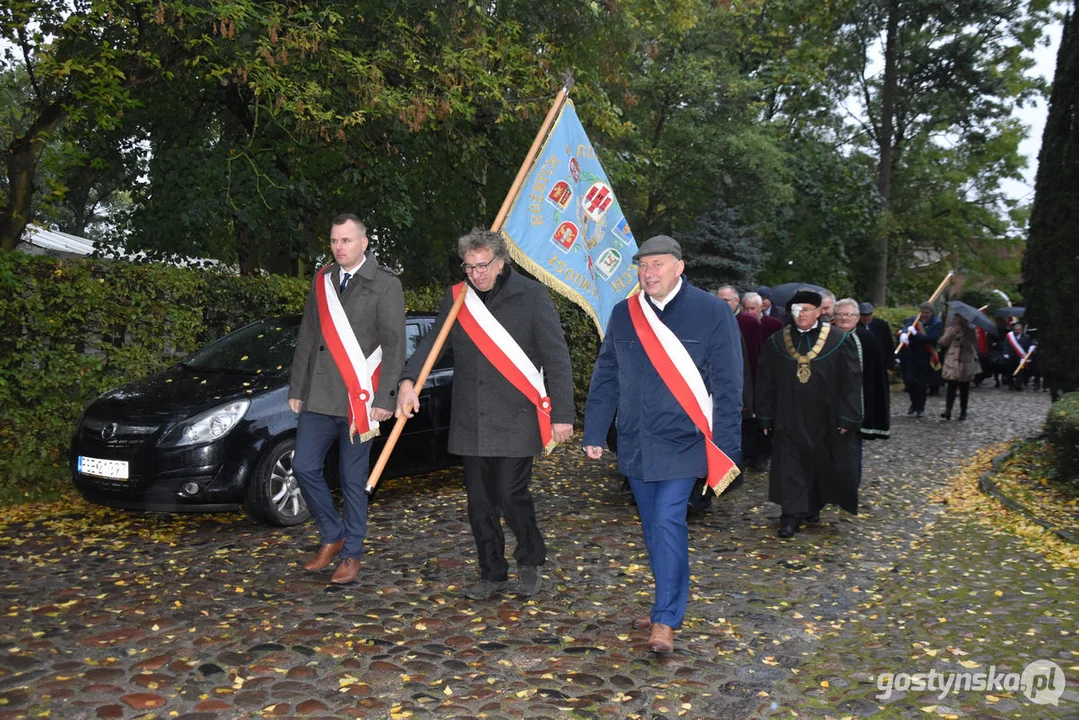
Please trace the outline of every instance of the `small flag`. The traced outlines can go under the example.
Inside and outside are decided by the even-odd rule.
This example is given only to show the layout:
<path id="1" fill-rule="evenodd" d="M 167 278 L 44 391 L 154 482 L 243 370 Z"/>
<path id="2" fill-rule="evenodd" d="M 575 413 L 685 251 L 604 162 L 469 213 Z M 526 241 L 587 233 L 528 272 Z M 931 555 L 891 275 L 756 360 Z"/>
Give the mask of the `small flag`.
<path id="1" fill-rule="evenodd" d="M 508 243 L 511 256 L 519 265 L 553 289 L 582 307 L 594 321 L 602 337 L 613 306 L 637 289 L 637 270 L 632 261 L 637 245 L 613 189 L 577 116 L 572 101 L 566 100 L 513 203 L 501 231 Z"/>

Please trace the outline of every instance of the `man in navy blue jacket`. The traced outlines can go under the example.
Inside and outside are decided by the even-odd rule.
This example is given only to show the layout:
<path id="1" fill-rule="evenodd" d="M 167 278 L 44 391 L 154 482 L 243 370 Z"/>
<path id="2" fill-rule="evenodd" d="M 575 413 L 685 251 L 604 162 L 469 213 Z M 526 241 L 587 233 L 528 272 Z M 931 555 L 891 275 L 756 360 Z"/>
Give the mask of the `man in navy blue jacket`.
<path id="1" fill-rule="evenodd" d="M 614 306 L 595 366 L 585 410 L 583 445 L 588 456 L 598 460 L 617 409 L 618 468 L 629 480 L 636 500 L 655 584 L 655 601 L 649 617 L 637 617 L 632 624 L 639 629 L 651 628 L 650 648 L 657 653 L 673 651 L 673 630 L 681 626 L 687 605 L 689 589 L 688 531 L 685 508 L 696 479 L 708 475 L 705 438 L 650 360 L 631 317 L 630 303 L 641 303 L 636 294 Z M 733 314 L 721 299 L 689 284 L 682 276 L 684 265 L 679 244 L 668 236 L 655 236 L 644 243 L 634 258 L 648 307 L 688 353 L 710 397 L 713 441 L 735 464 L 741 460 L 742 362 L 740 333 Z"/>
<path id="2" fill-rule="evenodd" d="M 919 315 L 907 319 L 900 334 L 901 349 L 899 355 L 905 385 L 911 401 L 907 415 L 915 415 L 919 418 L 924 417 L 924 413 L 928 388 L 932 374 L 941 368 L 936 346 L 942 334 L 942 322 L 935 314 L 935 308 L 932 303 L 926 302 L 921 305 Z"/>

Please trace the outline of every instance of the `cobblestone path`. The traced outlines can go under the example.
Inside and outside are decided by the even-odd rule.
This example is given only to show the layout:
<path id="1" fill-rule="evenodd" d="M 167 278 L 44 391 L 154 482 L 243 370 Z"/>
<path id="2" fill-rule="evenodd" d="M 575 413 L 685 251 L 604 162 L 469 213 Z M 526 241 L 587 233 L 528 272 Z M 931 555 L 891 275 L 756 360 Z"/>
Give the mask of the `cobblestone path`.
<path id="1" fill-rule="evenodd" d="M 0 525 L 0 717 L 229 719 L 253 717 L 720 718 L 763 717 L 1079 717 L 1078 594 L 1074 570 L 1057 570 L 1013 536 L 990 532 L 928 500 L 963 462 L 989 443 L 1037 433 L 1049 403 L 1047 394 L 972 390 L 970 419 L 962 423 L 936 420 L 941 400 L 931 398 L 926 420 L 895 416 L 893 440 L 865 444 L 864 512 L 855 518 L 828 507 L 820 523 L 783 542 L 774 536 L 779 509 L 765 501 L 766 477 L 753 472 L 743 487 L 691 522 L 693 597 L 673 655 L 658 658 L 647 650 L 647 633 L 631 629 L 630 620 L 650 607 L 651 580 L 636 515 L 611 463 L 590 463 L 574 445 L 537 464 L 533 489 L 549 549 L 544 591 L 532 600 L 510 594 L 484 602 L 467 601 L 459 593 L 477 574 L 459 469 L 386 484 L 371 509 L 368 549 L 359 583 L 342 588 L 327 585 L 330 573 L 304 574 L 301 565 L 318 540 L 313 525 L 284 531 L 256 526 L 241 515 L 158 516 L 91 507 L 77 500 Z M 1069 687 L 1057 705 L 1036 705 L 1015 688 L 949 693 L 905 690 L 902 673 L 1017 672 L 1036 659 L 1052 660 L 1066 672 Z M 884 693 L 877 679 L 891 672 L 892 693 Z"/>

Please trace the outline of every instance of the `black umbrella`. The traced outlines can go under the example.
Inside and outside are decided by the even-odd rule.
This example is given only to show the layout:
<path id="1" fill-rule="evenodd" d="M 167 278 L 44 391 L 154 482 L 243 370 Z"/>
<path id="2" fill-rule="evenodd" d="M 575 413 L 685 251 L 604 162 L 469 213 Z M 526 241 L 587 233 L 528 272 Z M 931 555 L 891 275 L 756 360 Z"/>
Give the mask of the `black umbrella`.
<path id="1" fill-rule="evenodd" d="M 989 333 L 995 336 L 1000 333 L 994 321 L 978 309 L 959 301 L 948 301 L 947 306 L 949 311 L 967 320 L 973 325 L 977 326 Z"/>
<path id="2" fill-rule="evenodd" d="M 771 288 L 772 292 L 772 302 L 773 306 L 785 309 L 787 304 L 794 295 L 800 289 L 807 288 L 819 292 L 826 290 L 822 287 L 811 283 L 795 282 L 789 282 Z"/>
<path id="3" fill-rule="evenodd" d="M 1025 312 L 1025 307 L 1009 306 L 999 308 L 994 312 L 995 317 L 1002 318 L 1019 317 L 1023 317 Z"/>

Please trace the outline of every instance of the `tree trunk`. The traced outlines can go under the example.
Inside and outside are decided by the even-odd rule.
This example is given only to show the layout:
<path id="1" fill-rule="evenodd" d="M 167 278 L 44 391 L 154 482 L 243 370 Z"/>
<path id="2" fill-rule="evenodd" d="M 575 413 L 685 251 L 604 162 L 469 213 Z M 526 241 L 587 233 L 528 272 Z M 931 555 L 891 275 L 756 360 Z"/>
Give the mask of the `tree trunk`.
<path id="1" fill-rule="evenodd" d="M 67 117 L 61 103 L 57 102 L 46 109 L 23 135 L 12 140 L 7 149 L 6 168 L 8 184 L 7 203 L 0 211 L 0 249 L 11 250 L 16 247 L 31 217 L 35 170 L 46 143 L 47 135 Z"/>
<path id="2" fill-rule="evenodd" d="M 878 141 L 879 159 L 877 174 L 877 184 L 882 203 L 884 222 L 878 233 L 878 263 L 873 285 L 872 296 L 875 305 L 885 305 L 887 287 L 891 225 L 890 221 L 894 156 L 894 119 L 898 66 L 898 19 L 899 15 L 898 0 L 892 0 L 888 5 L 888 12 L 886 32 L 884 77 L 881 92 L 880 124 Z"/>

